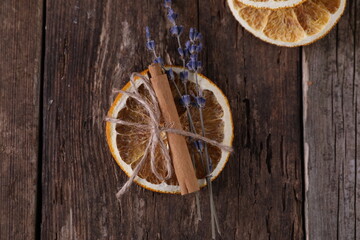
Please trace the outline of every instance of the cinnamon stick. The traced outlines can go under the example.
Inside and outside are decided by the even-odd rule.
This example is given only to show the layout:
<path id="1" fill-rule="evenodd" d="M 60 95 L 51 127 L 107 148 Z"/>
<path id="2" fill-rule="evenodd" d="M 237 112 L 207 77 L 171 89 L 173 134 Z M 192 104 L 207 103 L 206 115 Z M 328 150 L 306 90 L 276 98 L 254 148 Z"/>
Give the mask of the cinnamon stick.
<path id="1" fill-rule="evenodd" d="M 179 134 L 167 133 L 171 154 L 175 172 L 180 188 L 182 195 L 194 192 L 199 190 L 199 187 L 185 138 Z M 175 104 L 168 80 L 167 75 L 163 73 L 159 64 L 154 63 L 149 66 L 149 70 L 151 75 L 150 79 L 159 103 L 160 108 L 165 121 L 168 124 L 172 124 L 173 128 L 182 129 L 179 116 Z"/>

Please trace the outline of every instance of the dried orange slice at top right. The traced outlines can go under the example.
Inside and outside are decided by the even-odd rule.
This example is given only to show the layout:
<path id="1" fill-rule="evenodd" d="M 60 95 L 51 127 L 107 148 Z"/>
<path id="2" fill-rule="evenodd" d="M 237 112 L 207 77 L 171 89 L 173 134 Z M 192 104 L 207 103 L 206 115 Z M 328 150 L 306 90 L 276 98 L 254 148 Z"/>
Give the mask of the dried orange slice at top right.
<path id="1" fill-rule="evenodd" d="M 235 17 L 242 26 L 257 37 L 267 42 L 280 46 L 293 47 L 306 45 L 316 41 L 325 36 L 337 23 L 344 11 L 346 3 L 346 0 L 308 0 L 295 7 L 275 10 L 269 9 L 256 9 L 243 4 L 238 0 L 228 0 L 229 7 Z"/>

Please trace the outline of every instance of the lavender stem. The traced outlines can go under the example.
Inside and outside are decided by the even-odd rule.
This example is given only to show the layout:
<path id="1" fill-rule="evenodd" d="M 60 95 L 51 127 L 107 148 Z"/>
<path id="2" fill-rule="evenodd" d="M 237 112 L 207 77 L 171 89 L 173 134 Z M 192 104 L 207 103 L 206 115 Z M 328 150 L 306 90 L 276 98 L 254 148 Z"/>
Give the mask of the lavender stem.
<path id="1" fill-rule="evenodd" d="M 189 123 L 191 131 L 196 134 L 196 132 L 195 127 L 193 122 L 191 113 L 188 106 L 186 106 L 186 110 Z M 198 219 L 200 220 L 202 219 L 201 214 L 201 209 L 199 197 L 199 193 L 198 192 L 195 194 L 196 200 L 197 209 Z M 176 35 L 177 43 L 178 43 L 178 47 L 182 49 L 182 47 L 179 35 Z M 186 81 L 183 82 L 184 86 L 185 95 L 189 94 L 188 93 Z M 181 58 L 184 70 L 186 65 L 184 56 L 181 56 Z M 173 82 L 178 92 L 179 96 L 181 96 L 180 90 L 174 80 Z M 196 170 L 196 168 L 195 161 L 193 161 L 193 165 Z"/>
<path id="2" fill-rule="evenodd" d="M 220 235 L 220 229 L 217 215 L 214 202 L 213 195 L 211 179 L 211 176 L 209 176 L 210 172 L 210 168 L 209 166 L 210 160 L 206 143 L 204 143 L 204 148 L 205 152 L 207 176 L 207 182 L 209 190 L 210 204 L 211 216 L 212 216 L 211 220 L 212 226 L 212 232 L 214 233 L 215 231 L 214 225 L 215 225 L 218 232 Z M 200 120 L 202 131 L 202 135 L 205 136 L 205 130 L 203 116 L 202 108 L 200 106 L 199 109 Z M 198 96 L 200 96 L 200 87 L 198 81 L 198 73 L 199 72 L 195 71 L 195 77 L 197 88 L 198 93 L 197 91 Z M 213 233 L 213 238 L 214 240 L 216 235 L 214 234 Z"/>

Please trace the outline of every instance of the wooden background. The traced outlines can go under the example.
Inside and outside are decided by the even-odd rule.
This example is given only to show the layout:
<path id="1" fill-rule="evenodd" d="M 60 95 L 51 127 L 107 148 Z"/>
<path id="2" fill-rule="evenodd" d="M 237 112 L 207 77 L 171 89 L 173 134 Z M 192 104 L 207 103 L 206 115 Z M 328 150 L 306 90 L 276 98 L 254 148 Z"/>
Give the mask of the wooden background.
<path id="1" fill-rule="evenodd" d="M 203 222 L 195 222 L 195 202 L 192 196 L 183 197 L 153 193 L 134 185 L 121 202 L 116 201 L 115 194 L 126 178 L 112 159 L 106 144 L 103 119 L 111 102 L 111 88 L 123 86 L 132 71 L 142 71 L 151 59 L 144 46 L 144 26 L 150 25 L 162 54 L 169 61 L 174 63 L 175 51 L 174 39 L 170 36 L 161 0 L 103 0 L 2 0 L 0 7 L 0 239 L 58 239 L 210 239 L 210 230 L 207 191 L 202 190 Z M 335 29 L 323 39 L 307 47 L 289 49 L 270 45 L 257 39 L 243 29 L 232 16 L 225 0 L 175 1 L 175 9 L 180 15 L 180 21 L 188 28 L 195 25 L 203 34 L 205 47 L 202 58 L 206 63 L 204 74 L 214 80 L 229 98 L 236 127 L 234 146 L 236 150 L 222 174 L 214 183 L 215 198 L 222 230 L 222 239 L 360 239 L 360 88 L 360 0 L 349 1 L 345 14 Z"/>

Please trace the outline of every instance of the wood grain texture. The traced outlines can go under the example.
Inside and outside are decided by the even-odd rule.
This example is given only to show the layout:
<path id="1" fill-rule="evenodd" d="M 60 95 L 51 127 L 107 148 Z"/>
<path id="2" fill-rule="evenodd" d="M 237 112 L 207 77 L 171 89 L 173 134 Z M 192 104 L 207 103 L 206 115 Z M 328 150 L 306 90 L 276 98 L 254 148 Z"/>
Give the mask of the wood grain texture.
<path id="1" fill-rule="evenodd" d="M 195 222 L 195 196 L 179 196 L 154 193 L 134 185 L 119 204 L 115 197 L 115 193 L 125 181 L 126 177 L 112 159 L 106 144 L 103 119 L 111 103 L 111 88 L 125 85 L 131 72 L 143 70 L 151 61 L 151 56 L 145 49 L 144 27 L 149 24 L 160 51 L 168 62 L 174 62 L 175 52 L 175 42 L 168 32 L 169 25 L 166 21 L 161 1 L 98 1 L 92 0 L 84 1 L 74 0 L 62 1 L 48 0 L 46 8 L 46 36 L 44 85 L 44 114 L 43 183 L 42 239 L 210 239 L 210 216 L 207 191 L 203 190 L 201 194 L 204 221 Z M 213 184 L 224 239 L 301 239 L 303 235 L 302 206 L 301 131 L 301 81 L 298 77 L 299 67 L 299 50 L 273 47 L 244 32 L 232 16 L 224 1 L 176 1 L 175 7 L 179 14 L 179 19 L 186 27 L 197 26 L 204 34 L 206 48 L 202 56 L 206 64 L 204 73 L 218 84 L 229 97 L 236 125 L 235 153 L 222 174 Z"/>
<path id="2" fill-rule="evenodd" d="M 39 140 L 39 115 L 40 81 L 42 18 L 42 1 L 31 1 L 23 0 L 17 1 L 5 0 L 0 3 L 0 82 L 0 239 L 35 239 L 35 231 L 37 183 L 37 172 Z"/>
<path id="3" fill-rule="evenodd" d="M 360 187 L 358 183 L 360 174 L 360 146 L 359 142 L 360 132 L 360 68 L 360 40 L 359 36 L 360 16 L 360 1 L 349 1 L 346 11 L 338 26 L 324 39 L 304 49 L 303 59 L 304 79 L 304 137 L 306 169 L 306 196 L 307 234 L 310 239 L 360 239 Z"/>

